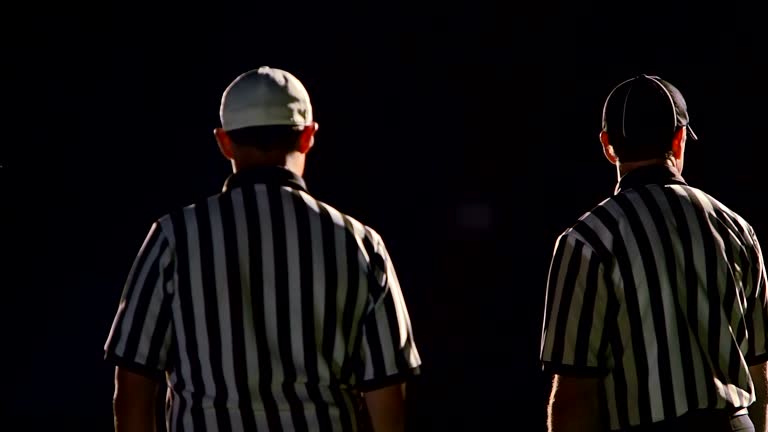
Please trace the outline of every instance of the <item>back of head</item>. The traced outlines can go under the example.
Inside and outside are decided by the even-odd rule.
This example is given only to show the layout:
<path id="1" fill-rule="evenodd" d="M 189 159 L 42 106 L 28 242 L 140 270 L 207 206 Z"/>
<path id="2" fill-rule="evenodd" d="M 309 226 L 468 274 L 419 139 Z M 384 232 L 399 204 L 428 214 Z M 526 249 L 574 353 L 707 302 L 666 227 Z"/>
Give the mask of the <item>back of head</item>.
<path id="1" fill-rule="evenodd" d="M 697 139 L 690 127 L 686 102 L 678 89 L 668 82 L 656 76 L 640 75 L 620 83 L 613 89 L 606 100 L 603 110 L 602 129 L 607 132 L 609 140 L 619 160 L 626 162 L 663 158 L 670 151 L 674 134 L 679 128 L 686 127 L 689 137 Z"/>
<path id="2" fill-rule="evenodd" d="M 264 66 L 241 74 L 227 87 L 223 94 L 219 111 L 222 127 L 236 145 L 252 146 L 265 150 L 283 149 L 289 151 L 295 146 L 302 129 L 313 122 L 312 108 L 309 96 L 303 84 L 292 74 L 280 69 Z"/>

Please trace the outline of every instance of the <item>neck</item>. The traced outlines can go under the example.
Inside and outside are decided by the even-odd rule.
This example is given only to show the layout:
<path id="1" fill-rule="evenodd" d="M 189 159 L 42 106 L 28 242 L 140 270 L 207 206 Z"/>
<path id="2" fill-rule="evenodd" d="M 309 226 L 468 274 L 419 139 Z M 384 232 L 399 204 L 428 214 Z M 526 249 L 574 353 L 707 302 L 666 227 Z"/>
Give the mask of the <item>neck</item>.
<path id="1" fill-rule="evenodd" d="M 233 159 L 232 164 L 233 173 L 253 168 L 266 167 L 272 166 L 281 167 L 289 170 L 301 177 L 304 170 L 304 159 L 300 153 L 294 152 L 288 154 L 282 153 L 269 154 L 263 153 L 257 157 L 244 157 Z"/>
<path id="2" fill-rule="evenodd" d="M 640 161 L 624 162 L 626 163 L 616 162 L 618 180 L 628 173 L 636 169 L 649 166 L 666 166 L 672 168 L 679 176 L 681 173 L 677 161 L 671 158 L 667 158 L 663 159 L 659 158 L 660 159 L 652 159 Z"/>

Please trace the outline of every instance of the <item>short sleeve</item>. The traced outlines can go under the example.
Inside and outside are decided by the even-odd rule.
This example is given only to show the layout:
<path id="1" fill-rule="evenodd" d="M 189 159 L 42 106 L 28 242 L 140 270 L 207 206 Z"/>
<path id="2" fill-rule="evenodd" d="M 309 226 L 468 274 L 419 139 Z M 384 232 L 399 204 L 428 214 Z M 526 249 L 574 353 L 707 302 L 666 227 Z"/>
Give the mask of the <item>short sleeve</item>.
<path id="1" fill-rule="evenodd" d="M 611 368 L 608 334 L 611 324 L 607 319 L 609 306 L 609 287 L 604 264 L 594 251 L 577 236 L 566 233 L 557 239 L 549 273 L 546 293 L 540 356 L 545 371 L 566 375 L 602 376 L 606 374 Z"/>
<path id="2" fill-rule="evenodd" d="M 105 347 L 105 358 L 119 366 L 158 380 L 162 380 L 167 366 L 168 356 L 172 342 L 171 304 L 173 292 L 173 255 L 171 246 L 159 223 L 155 223 L 151 228 L 132 266 L 122 293 L 119 304 Z"/>
<path id="3" fill-rule="evenodd" d="M 752 290 L 747 292 L 748 301 L 747 308 L 748 349 L 745 356 L 746 362 L 750 365 L 755 365 L 768 361 L 768 315 L 768 286 L 765 265 L 759 242 L 751 229 L 753 246 L 751 256 L 752 266 L 747 280 L 748 288 Z"/>
<path id="4" fill-rule="evenodd" d="M 383 242 L 375 236 L 373 245 L 368 252 L 371 264 L 369 279 L 369 294 L 367 311 L 362 323 L 362 334 L 361 351 L 362 365 L 360 373 L 363 378 L 357 387 L 363 392 L 373 390 L 405 381 L 411 376 L 418 375 L 421 362 L 414 340 L 408 311 L 395 270 Z"/>

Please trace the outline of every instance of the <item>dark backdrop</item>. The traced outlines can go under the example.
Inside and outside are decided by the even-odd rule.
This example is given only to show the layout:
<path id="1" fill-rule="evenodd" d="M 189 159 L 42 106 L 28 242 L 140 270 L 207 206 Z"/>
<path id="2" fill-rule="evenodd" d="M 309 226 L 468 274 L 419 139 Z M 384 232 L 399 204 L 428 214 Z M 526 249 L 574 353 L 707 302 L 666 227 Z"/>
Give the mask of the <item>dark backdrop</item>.
<path id="1" fill-rule="evenodd" d="M 129 3 L 18 10 L 2 17 L 2 214 L 2 317 L 0 358 L 4 367 L 0 406 L 3 421 L 24 420 L 31 431 L 53 422 L 86 430 L 110 430 L 112 370 L 102 359 L 102 349 L 129 267 L 152 221 L 170 209 L 219 190 L 230 169 L 212 140 L 220 94 L 235 75 L 265 64 L 293 71 L 309 89 L 321 127 L 304 176 L 313 194 L 377 229 L 384 236 L 399 272 L 423 361 L 423 375 L 408 391 L 412 430 L 470 430 L 531 424 L 530 430 L 543 430 L 548 382 L 537 361 L 546 276 L 555 237 L 614 189 L 616 171 L 603 158 L 597 138 L 603 99 L 616 83 L 638 73 L 658 74 L 677 85 L 687 98 L 699 142 L 688 144 L 685 177 L 745 216 L 768 245 L 768 210 L 763 207 L 766 97 L 765 32 L 756 12 L 731 3 L 711 7 L 562 5 L 546 3 L 506 5 L 463 1 L 428 6 L 388 4 L 340 5 L 233 6 L 222 3 L 172 8 Z"/>

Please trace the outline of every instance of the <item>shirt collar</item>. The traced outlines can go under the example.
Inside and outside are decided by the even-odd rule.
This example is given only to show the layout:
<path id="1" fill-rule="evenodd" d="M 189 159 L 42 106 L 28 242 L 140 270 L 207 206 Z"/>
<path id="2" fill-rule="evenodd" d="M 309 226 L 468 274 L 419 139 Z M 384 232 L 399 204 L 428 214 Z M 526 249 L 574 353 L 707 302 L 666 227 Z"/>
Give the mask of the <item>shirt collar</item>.
<path id="1" fill-rule="evenodd" d="M 303 178 L 286 168 L 278 166 L 264 166 L 245 169 L 232 174 L 226 180 L 223 187 L 224 192 L 249 184 L 263 184 L 285 186 L 307 192 L 307 188 Z"/>
<path id="2" fill-rule="evenodd" d="M 622 177 L 618 183 L 615 190 L 616 194 L 627 189 L 651 184 L 666 185 L 676 184 L 679 185 L 688 185 L 681 175 L 671 167 L 664 165 L 652 165 L 634 169 Z"/>

